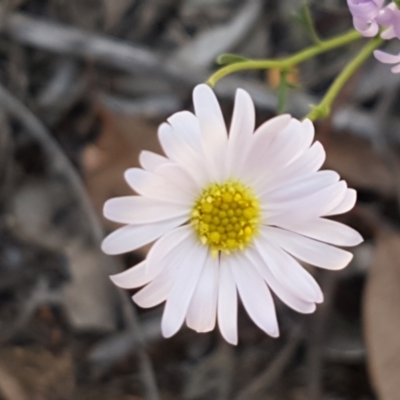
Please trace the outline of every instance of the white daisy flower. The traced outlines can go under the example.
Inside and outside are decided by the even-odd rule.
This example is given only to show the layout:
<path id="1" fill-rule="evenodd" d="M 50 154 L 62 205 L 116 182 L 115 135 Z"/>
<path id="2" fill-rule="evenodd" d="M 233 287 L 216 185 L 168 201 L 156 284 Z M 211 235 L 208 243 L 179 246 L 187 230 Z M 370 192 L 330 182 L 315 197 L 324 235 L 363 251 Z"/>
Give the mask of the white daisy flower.
<path id="1" fill-rule="evenodd" d="M 165 337 L 173 336 L 185 321 L 188 327 L 200 332 L 213 331 L 217 320 L 221 334 L 229 343 L 236 344 L 238 340 L 237 323 L 238 296 L 254 323 L 270 336 L 278 337 L 279 331 L 272 292 L 291 308 L 302 313 L 311 313 L 324 298 L 320 287 L 311 275 L 300 265 L 299 260 L 323 268 L 335 270 L 343 268 L 352 260 L 352 253 L 333 246 L 354 246 L 363 241 L 361 235 L 346 225 L 324 218 L 349 211 L 356 203 L 356 193 L 333 171 L 318 171 L 325 160 L 325 152 L 320 142 L 314 142 L 314 127 L 309 119 L 301 122 L 288 115 L 279 116 L 266 122 L 255 131 L 255 110 L 250 96 L 242 89 L 237 90 L 232 121 L 228 135 L 219 104 L 212 90 L 204 84 L 196 87 L 193 93 L 195 115 L 186 111 L 176 113 L 159 127 L 158 136 L 166 157 L 147 151 L 140 153 L 141 168 L 133 168 L 126 171 L 125 178 L 137 195 L 111 199 L 104 205 L 104 214 L 108 219 L 127 225 L 110 234 L 103 242 L 103 251 L 111 255 L 129 252 L 155 241 L 145 260 L 134 267 L 110 278 L 121 288 L 143 288 L 132 297 L 141 308 L 153 307 L 166 301 L 162 319 L 162 332 Z"/>

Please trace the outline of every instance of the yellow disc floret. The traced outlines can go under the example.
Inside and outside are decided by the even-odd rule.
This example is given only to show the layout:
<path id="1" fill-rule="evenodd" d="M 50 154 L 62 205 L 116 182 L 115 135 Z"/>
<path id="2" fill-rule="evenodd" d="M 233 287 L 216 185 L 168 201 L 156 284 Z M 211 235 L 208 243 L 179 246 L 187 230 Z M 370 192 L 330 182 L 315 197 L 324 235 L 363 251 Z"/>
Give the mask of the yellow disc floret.
<path id="1" fill-rule="evenodd" d="M 235 181 L 227 181 L 226 183 L 220 184 L 213 184 L 205 188 L 195 203 L 191 215 L 191 222 L 200 240 L 204 245 L 208 245 L 213 255 L 217 255 L 219 251 L 229 253 L 239 250 L 243 250 L 251 241 L 258 232 L 258 228 L 260 221 L 260 207 L 259 202 L 253 191 L 239 182 Z"/>

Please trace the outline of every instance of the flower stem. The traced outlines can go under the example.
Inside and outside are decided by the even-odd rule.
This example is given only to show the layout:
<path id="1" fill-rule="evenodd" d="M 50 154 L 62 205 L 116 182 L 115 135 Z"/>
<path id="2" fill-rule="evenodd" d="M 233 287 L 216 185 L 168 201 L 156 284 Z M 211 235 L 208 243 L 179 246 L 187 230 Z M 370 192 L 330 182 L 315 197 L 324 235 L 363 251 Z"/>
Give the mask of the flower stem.
<path id="1" fill-rule="evenodd" d="M 319 37 L 315 27 L 314 22 L 312 18 L 308 0 L 303 0 L 302 11 L 304 19 L 304 23 L 307 29 L 311 39 L 315 44 L 321 44 L 322 41 Z"/>
<path id="2" fill-rule="evenodd" d="M 311 46 L 288 57 L 276 60 L 247 60 L 240 62 L 233 63 L 222 68 L 217 71 L 208 79 L 207 84 L 214 87 L 217 82 L 224 77 L 235 72 L 253 69 L 264 69 L 275 68 L 283 70 L 288 69 L 298 64 L 319 54 L 348 44 L 362 38 L 361 34 L 354 30 L 351 31 L 336 37 L 326 40 L 320 41 Z"/>
<path id="3" fill-rule="evenodd" d="M 313 107 L 309 114 L 305 117 L 313 121 L 317 119 L 326 117 L 330 114 L 331 106 L 343 87 L 350 78 L 365 61 L 366 61 L 376 48 L 380 46 L 384 41 L 378 36 L 368 42 L 355 58 L 351 60 L 336 78 L 319 104 Z"/>
<path id="4" fill-rule="evenodd" d="M 280 81 L 278 93 L 278 114 L 283 114 L 285 111 L 286 106 L 287 84 L 287 77 L 288 71 L 286 70 L 281 70 L 280 75 Z"/>

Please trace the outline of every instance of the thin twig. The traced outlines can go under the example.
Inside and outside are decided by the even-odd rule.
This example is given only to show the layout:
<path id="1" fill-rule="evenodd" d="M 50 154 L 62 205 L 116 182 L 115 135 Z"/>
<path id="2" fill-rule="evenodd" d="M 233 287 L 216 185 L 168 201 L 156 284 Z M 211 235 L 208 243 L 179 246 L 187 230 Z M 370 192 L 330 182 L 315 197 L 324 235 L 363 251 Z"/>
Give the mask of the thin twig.
<path id="1" fill-rule="evenodd" d="M 42 279 L 40 279 L 32 290 L 31 295 L 24 299 L 20 305 L 21 310 L 18 316 L 10 323 L 2 327 L 0 335 L 0 345 L 7 343 L 9 341 L 25 327 L 34 314 L 38 307 L 45 304 L 59 304 L 62 302 L 61 295 L 50 290 L 46 281 Z"/>
<path id="2" fill-rule="evenodd" d="M 12 177 L 14 170 L 12 167 L 12 143 L 10 139 L 10 135 L 9 122 L 6 117 L 3 111 L 0 111 L 0 203 L 6 200 L 11 189 Z"/>
<path id="3" fill-rule="evenodd" d="M 53 126 L 68 109 L 69 109 L 83 96 L 88 85 L 88 80 L 84 76 L 80 76 L 80 69 L 79 64 L 74 58 L 66 56 L 61 56 L 55 63 L 54 71 L 38 94 L 34 105 L 37 112 L 47 125 Z"/>
<path id="4" fill-rule="evenodd" d="M 145 342 L 139 322 L 136 310 L 132 305 L 126 291 L 119 289 L 118 290 L 119 297 L 122 305 L 122 310 L 129 329 L 135 332 L 137 341 L 139 345 L 138 355 L 140 362 L 142 379 L 144 383 L 146 393 L 145 394 L 147 400 L 160 400 L 160 396 L 154 372 L 151 361 L 145 349 Z"/>
<path id="5" fill-rule="evenodd" d="M 69 181 L 71 187 L 78 197 L 81 204 L 89 219 L 93 239 L 100 244 L 103 234 L 101 227 L 98 221 L 81 180 L 75 169 L 58 144 L 44 126 L 28 108 L 15 98 L 4 88 L 0 85 L 0 104 L 7 113 L 19 121 L 42 146 L 43 150 L 48 157 L 48 161 L 54 172 L 66 176 Z M 143 349 L 139 354 L 148 400 L 157 400 L 159 399 L 154 372 L 152 368 L 150 360 Z M 139 338 L 141 337 L 140 329 L 137 317 L 134 309 L 131 305 L 125 293 L 118 292 L 120 296 L 126 323 L 135 330 Z M 116 263 L 110 261 L 116 270 Z"/>
<path id="6" fill-rule="evenodd" d="M 186 88 L 206 80 L 209 75 L 210 71 L 203 69 L 190 69 L 178 62 L 173 55 L 167 55 L 162 58 L 149 49 L 143 46 L 136 46 L 131 43 L 125 42 L 109 36 L 95 34 L 74 27 L 70 27 L 50 21 L 29 16 L 23 13 L 9 13 L 0 29 L 21 43 L 58 54 L 82 58 L 129 73 L 156 74 L 165 78 L 176 86 L 182 86 Z M 265 86 L 254 80 L 242 79 L 235 77 L 230 77 L 222 81 L 215 91 L 231 99 L 237 87 L 241 87 L 249 91 L 258 107 L 276 110 L 276 99 L 274 93 L 265 93 Z M 315 99 L 303 93 L 293 93 L 288 102 L 288 110 L 296 115 L 304 115 L 307 111 L 307 104 L 315 103 Z"/>
<path id="7" fill-rule="evenodd" d="M 124 70 L 128 72 L 133 72 L 142 69 L 158 69 L 162 63 L 160 59 L 153 53 L 141 47 L 113 38 L 88 32 L 74 27 L 70 27 L 47 20 L 35 18 L 23 13 L 10 13 L 4 21 L 3 31 L 20 42 L 60 54 L 84 57 L 108 65 Z"/>
<path id="8" fill-rule="evenodd" d="M 55 173 L 59 173 L 66 176 L 69 181 L 72 188 L 77 195 L 90 221 L 93 234 L 99 243 L 102 239 L 103 235 L 102 230 L 91 204 L 81 180 L 75 169 L 58 144 L 53 138 L 46 128 L 26 106 L 17 99 L 3 87 L 0 84 L 0 105 L 10 116 L 18 120 L 42 146 L 43 150 L 48 157 L 48 161 L 53 169 Z"/>
<path id="9" fill-rule="evenodd" d="M 144 340 L 146 345 L 148 345 L 157 341 L 161 338 L 161 328 L 160 319 L 157 315 L 151 318 L 141 322 L 140 326 L 142 335 L 142 343 L 139 343 L 139 339 L 136 334 L 136 331 L 131 328 L 127 327 L 123 330 L 108 336 L 96 343 L 89 353 L 88 358 L 96 371 L 95 373 L 96 377 L 100 377 L 110 371 L 112 367 L 122 359 L 126 359 L 127 355 L 133 354 L 137 352 Z"/>
<path id="10" fill-rule="evenodd" d="M 245 388 L 238 394 L 235 400 L 247 400 L 257 398 L 263 393 L 272 385 L 277 381 L 284 371 L 285 368 L 291 360 L 295 351 L 297 349 L 303 338 L 302 332 L 300 327 L 297 327 L 292 330 L 290 335 L 287 340 L 287 342 L 277 356 L 267 367 L 264 371 L 260 374 Z"/>
<path id="11" fill-rule="evenodd" d="M 333 304 L 333 299 L 336 287 L 340 274 L 321 271 L 321 286 L 325 297 L 324 302 L 319 307 L 316 313 L 310 317 L 309 325 L 310 327 L 308 339 L 309 344 L 306 364 L 307 366 L 307 389 L 308 395 L 307 399 L 312 400 L 321 400 L 323 393 L 322 381 L 323 373 L 323 348 L 327 331 L 327 327 Z"/>

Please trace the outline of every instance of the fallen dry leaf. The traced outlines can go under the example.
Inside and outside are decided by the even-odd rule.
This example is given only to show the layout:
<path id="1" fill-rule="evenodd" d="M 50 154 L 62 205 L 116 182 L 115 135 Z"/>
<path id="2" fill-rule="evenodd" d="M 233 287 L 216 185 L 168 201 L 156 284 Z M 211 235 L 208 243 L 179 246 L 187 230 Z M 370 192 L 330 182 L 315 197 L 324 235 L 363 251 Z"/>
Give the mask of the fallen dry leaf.
<path id="1" fill-rule="evenodd" d="M 98 214 L 102 219 L 105 228 L 109 231 L 113 230 L 120 226 L 102 217 L 102 211 L 105 201 L 114 197 L 133 195 L 134 193 L 124 180 L 124 173 L 126 169 L 139 166 L 138 157 L 141 150 L 150 150 L 162 154 L 161 148 L 157 138 L 157 129 L 159 124 L 142 118 L 136 118 L 118 115 L 103 109 L 99 112 L 102 120 L 102 131 L 98 141 L 85 149 L 82 159 L 82 166 L 86 185 L 93 204 Z M 147 254 L 148 246 L 140 250 L 140 254 Z"/>
<path id="2" fill-rule="evenodd" d="M 361 138 L 345 134 L 329 135 L 329 140 L 324 144 L 327 152 L 327 159 L 324 167 L 337 171 L 350 185 L 359 189 L 371 190 L 385 196 L 393 196 L 395 193 L 395 177 L 388 167 L 385 161 L 372 147 L 368 141 Z"/>
<path id="3" fill-rule="evenodd" d="M 400 396 L 400 317 L 400 233 L 386 233 L 378 239 L 377 248 L 372 269 L 366 287 L 364 301 L 364 323 L 365 337 L 369 355 L 369 367 L 374 387 L 380 400 L 398 400 Z"/>
<path id="4" fill-rule="evenodd" d="M 69 352 L 54 354 L 47 350 L 36 347 L 8 347 L 1 350 L 0 355 L 4 368 L 7 372 L 20 387 L 22 391 L 29 394 L 28 399 L 31 400 L 56 399 L 73 399 L 76 385 L 75 380 L 72 356 Z M 18 400 L 14 397 L 13 400 Z"/>
<path id="5" fill-rule="evenodd" d="M 93 203 L 99 215 L 102 215 L 102 210 L 104 202 L 113 197 L 128 195 L 133 195 L 132 191 L 124 180 L 124 172 L 126 169 L 139 166 L 138 160 L 139 154 L 142 150 L 150 150 L 161 154 L 162 152 L 157 139 L 157 130 L 158 124 L 139 118 L 135 118 L 117 115 L 105 110 L 101 110 L 100 114 L 103 122 L 101 134 L 97 142 L 87 147 L 84 152 L 82 159 L 82 165 L 87 187 Z M 104 220 L 107 228 L 114 229 L 116 225 Z"/>

